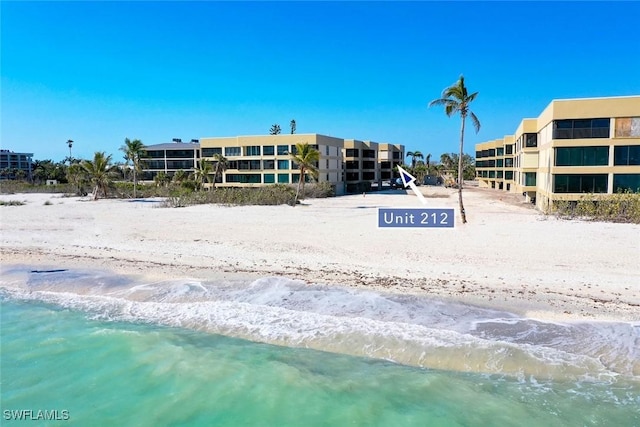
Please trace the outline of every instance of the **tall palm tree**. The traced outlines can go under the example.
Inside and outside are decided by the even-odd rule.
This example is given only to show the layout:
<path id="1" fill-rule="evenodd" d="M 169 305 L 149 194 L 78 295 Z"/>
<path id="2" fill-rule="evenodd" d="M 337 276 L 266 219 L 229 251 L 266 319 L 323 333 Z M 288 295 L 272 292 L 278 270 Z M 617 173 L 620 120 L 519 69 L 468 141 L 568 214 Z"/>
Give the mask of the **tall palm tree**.
<path id="1" fill-rule="evenodd" d="M 108 191 L 108 187 L 114 172 L 111 163 L 111 155 L 106 156 L 105 152 L 95 152 L 93 160 L 83 160 L 80 164 L 83 169 L 87 173 L 88 177 L 94 186 L 93 193 L 93 200 L 97 200 L 101 193 L 106 198 Z"/>
<path id="2" fill-rule="evenodd" d="M 140 167 L 140 158 L 146 154 L 145 147 L 141 140 L 136 139 L 134 140 L 129 140 L 129 138 L 125 138 L 125 144 L 119 149 L 125 153 L 125 159 L 127 163 L 131 160 L 133 167 L 134 198 L 138 197 L 137 196 L 137 176 L 136 174 Z"/>
<path id="3" fill-rule="evenodd" d="M 295 146 L 295 154 L 290 153 L 291 160 L 297 163 L 300 172 L 300 176 L 294 202 L 294 206 L 296 205 L 302 188 L 302 195 L 304 195 L 304 182 L 307 173 L 311 175 L 312 177 L 317 178 L 318 172 L 316 164 L 319 160 L 320 154 L 318 150 L 312 147 L 307 143 L 297 143 Z"/>
<path id="4" fill-rule="evenodd" d="M 216 183 L 222 172 L 226 170 L 228 166 L 228 159 L 221 154 L 217 153 L 213 155 L 213 157 L 216 163 L 213 182 L 213 188 L 215 188 Z"/>
<path id="5" fill-rule="evenodd" d="M 441 105 L 445 107 L 445 113 L 450 117 L 456 114 L 460 114 L 461 118 L 460 147 L 460 152 L 458 162 L 458 189 L 460 210 L 463 224 L 467 222 L 462 198 L 463 176 L 464 137 L 465 121 L 468 115 L 470 117 L 477 134 L 480 128 L 480 122 L 474 113 L 469 109 L 469 105 L 474 101 L 479 92 L 469 94 L 464 83 L 464 77 L 461 75 L 458 81 L 443 91 L 441 98 L 433 100 L 429 103 L 429 107 Z"/>
<path id="6" fill-rule="evenodd" d="M 429 175 L 430 173 L 430 160 L 432 155 L 429 153 L 426 157 L 427 174 Z"/>
<path id="7" fill-rule="evenodd" d="M 202 189 L 205 182 L 210 182 L 212 170 L 212 163 L 204 159 L 202 159 L 198 162 L 198 166 L 194 169 L 193 176 L 197 184 L 199 189 Z"/>
<path id="8" fill-rule="evenodd" d="M 414 151 L 416 152 L 410 151 L 406 154 L 407 157 L 411 156 L 412 158 L 412 169 L 414 169 L 416 165 L 416 158 L 422 159 L 423 158 L 424 158 L 423 154 L 419 151 Z"/>
<path id="9" fill-rule="evenodd" d="M 270 136 L 271 135 L 277 135 L 281 133 L 281 129 L 279 124 L 273 124 L 269 131 Z"/>
<path id="10" fill-rule="evenodd" d="M 296 130 L 296 123 L 295 119 L 292 119 L 290 122 L 290 124 L 291 134 L 295 134 Z"/>

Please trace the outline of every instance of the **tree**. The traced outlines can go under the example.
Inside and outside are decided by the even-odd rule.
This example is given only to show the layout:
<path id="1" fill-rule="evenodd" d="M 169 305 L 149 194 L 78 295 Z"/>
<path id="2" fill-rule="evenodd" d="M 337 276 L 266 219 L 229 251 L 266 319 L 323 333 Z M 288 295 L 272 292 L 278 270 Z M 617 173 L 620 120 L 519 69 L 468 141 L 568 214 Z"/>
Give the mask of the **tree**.
<path id="1" fill-rule="evenodd" d="M 465 121 L 468 115 L 470 117 L 477 134 L 480 128 L 480 122 L 474 113 L 469 109 L 469 105 L 474 101 L 479 92 L 469 94 L 464 83 L 464 77 L 461 75 L 458 81 L 443 91 L 441 98 L 433 100 L 429 103 L 429 107 L 434 106 L 444 106 L 446 115 L 450 117 L 456 114 L 460 114 L 461 118 L 461 123 L 459 157 L 458 168 L 458 189 L 460 210 L 463 224 L 467 222 L 462 197 L 463 175 L 464 139 Z"/>
<path id="2" fill-rule="evenodd" d="M 410 151 L 406 154 L 407 157 L 411 156 L 412 158 L 411 168 L 414 169 L 416 165 L 416 158 L 420 158 L 420 159 L 424 158 L 423 154 L 419 151 L 414 151 L 416 152 Z"/>
<path id="3" fill-rule="evenodd" d="M 203 188 L 204 182 L 210 182 L 211 177 L 212 167 L 211 162 L 204 159 L 198 160 L 198 166 L 194 169 L 193 176 L 199 190 Z"/>
<path id="4" fill-rule="evenodd" d="M 125 153 L 124 157 L 127 162 L 132 161 L 133 170 L 134 198 L 138 197 L 137 196 L 137 172 L 140 168 L 140 161 L 141 157 L 145 155 L 146 151 L 144 145 L 141 141 L 137 139 L 133 140 L 129 140 L 129 138 L 125 138 L 125 144 L 119 149 Z"/>
<path id="5" fill-rule="evenodd" d="M 277 135 L 281 133 L 281 129 L 279 125 L 280 124 L 276 124 L 272 125 L 269 131 L 269 134 L 272 135 Z"/>
<path id="6" fill-rule="evenodd" d="M 432 155 L 430 154 L 428 154 L 426 158 L 427 173 L 429 176 L 430 172 L 430 160 Z"/>
<path id="7" fill-rule="evenodd" d="M 296 130 L 296 123 L 295 119 L 292 119 L 290 123 L 291 133 L 291 134 L 295 134 Z"/>
<path id="8" fill-rule="evenodd" d="M 87 175 L 85 170 L 80 163 L 72 163 L 67 169 L 66 174 L 68 182 L 72 184 L 76 189 L 76 194 L 81 195 L 84 193 L 83 186 L 87 181 Z"/>
<path id="9" fill-rule="evenodd" d="M 300 175 L 294 203 L 294 207 L 296 205 L 302 188 L 302 195 L 304 195 L 304 183 L 307 173 L 316 179 L 318 175 L 316 164 L 319 160 L 320 155 L 319 151 L 312 147 L 307 143 L 297 143 L 295 146 L 295 154 L 291 153 L 290 154 L 291 159 L 296 163 L 300 171 Z"/>
<path id="10" fill-rule="evenodd" d="M 106 198 L 108 191 L 108 186 L 110 185 L 113 174 L 113 168 L 111 164 L 111 155 L 106 156 L 105 152 L 95 152 L 93 160 L 83 160 L 80 164 L 81 166 L 87 174 L 89 179 L 94 186 L 93 193 L 93 200 L 97 200 L 101 193 Z"/>
<path id="11" fill-rule="evenodd" d="M 178 169 L 174 174 L 172 178 L 172 181 L 178 184 L 179 184 L 186 180 L 188 177 L 185 171 L 181 169 Z"/>
<path id="12" fill-rule="evenodd" d="M 213 186 L 215 189 L 215 185 L 219 178 L 221 178 L 221 174 L 227 169 L 228 165 L 228 159 L 221 154 L 217 153 L 213 155 L 215 162 L 215 169 L 213 182 Z"/>

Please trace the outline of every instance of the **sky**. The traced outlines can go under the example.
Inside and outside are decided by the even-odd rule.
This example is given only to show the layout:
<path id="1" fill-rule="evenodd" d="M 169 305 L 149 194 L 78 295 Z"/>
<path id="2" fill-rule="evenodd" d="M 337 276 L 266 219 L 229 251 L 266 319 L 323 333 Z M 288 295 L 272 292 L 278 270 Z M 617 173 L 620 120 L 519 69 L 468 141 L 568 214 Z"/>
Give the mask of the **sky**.
<path id="1" fill-rule="evenodd" d="M 264 135 L 275 122 L 288 134 L 290 120 L 296 119 L 298 133 L 315 133 L 342 138 L 404 144 L 408 152 L 418 150 L 437 159 L 442 153 L 458 151 L 460 118 L 448 118 L 441 107 L 427 106 L 462 75 L 470 92 L 480 92 L 471 107 L 482 123 L 479 134 L 467 127 L 464 151 L 474 154 L 474 144 L 513 134 L 522 118 L 537 117 L 552 99 L 640 95 L 640 2 L 363 2 L 253 2 L 51 1 L 0 1 L 1 149 L 34 154 L 34 159 L 61 161 L 70 154 L 66 140 L 73 140 L 72 157 L 91 158 L 96 151 L 104 151 L 121 162 L 124 138 L 139 139 L 146 145 L 216 136 Z"/>

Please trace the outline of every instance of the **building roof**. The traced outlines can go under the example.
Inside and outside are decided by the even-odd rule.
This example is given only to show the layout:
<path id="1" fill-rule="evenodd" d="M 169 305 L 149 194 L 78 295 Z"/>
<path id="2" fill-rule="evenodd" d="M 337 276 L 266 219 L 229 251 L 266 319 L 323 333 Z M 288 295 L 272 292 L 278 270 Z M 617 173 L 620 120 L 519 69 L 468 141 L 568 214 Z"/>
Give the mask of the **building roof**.
<path id="1" fill-rule="evenodd" d="M 200 143 L 194 143 L 186 142 L 182 143 L 174 142 L 169 143 L 164 143 L 152 145 L 145 145 L 145 150 L 165 150 L 196 149 L 200 149 Z"/>

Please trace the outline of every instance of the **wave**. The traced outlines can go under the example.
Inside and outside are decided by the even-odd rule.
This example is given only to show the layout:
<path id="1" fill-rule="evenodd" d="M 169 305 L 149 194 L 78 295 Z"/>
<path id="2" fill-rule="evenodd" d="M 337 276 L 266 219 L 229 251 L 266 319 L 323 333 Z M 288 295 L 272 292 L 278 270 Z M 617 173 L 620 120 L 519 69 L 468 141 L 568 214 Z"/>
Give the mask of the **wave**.
<path id="1" fill-rule="evenodd" d="M 186 279 L 141 283 L 129 278 L 101 272 L 73 270 L 33 274 L 23 268 L 3 272 L 0 284 L 5 298 L 42 301 L 65 308 L 87 312 L 93 317 L 106 320 L 140 322 L 193 329 L 266 343 L 306 348 L 382 359 L 427 368 L 508 375 L 521 378 L 613 380 L 620 375 L 640 380 L 640 323 L 612 322 L 550 322 L 520 317 L 512 313 L 417 296 L 388 294 L 332 286 L 314 285 L 279 277 L 269 277 L 250 282 L 204 282 Z"/>

